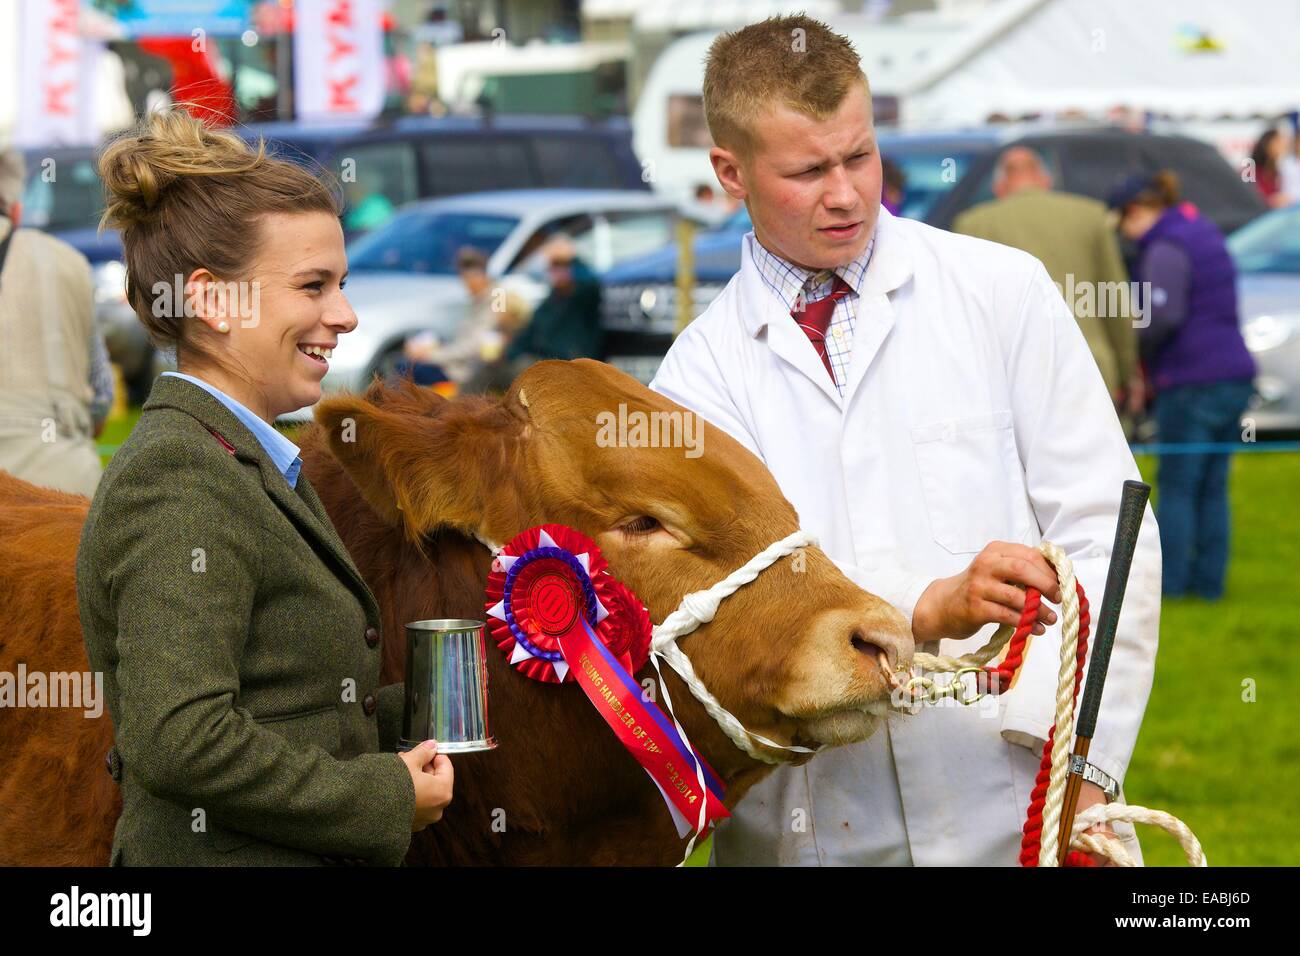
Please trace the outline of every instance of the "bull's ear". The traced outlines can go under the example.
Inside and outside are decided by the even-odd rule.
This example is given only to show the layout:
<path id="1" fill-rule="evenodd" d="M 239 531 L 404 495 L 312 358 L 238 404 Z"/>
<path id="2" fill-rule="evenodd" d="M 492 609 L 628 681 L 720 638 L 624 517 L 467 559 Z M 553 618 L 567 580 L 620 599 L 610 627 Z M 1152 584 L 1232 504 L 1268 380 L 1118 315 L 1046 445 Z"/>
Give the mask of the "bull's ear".
<path id="1" fill-rule="evenodd" d="M 470 396 L 448 401 L 426 389 L 410 386 L 395 389 L 373 385 L 364 396 L 345 394 L 324 399 L 316 406 L 315 417 L 325 434 L 330 449 L 379 516 L 391 524 L 402 525 L 413 539 L 439 527 L 452 527 L 469 534 L 481 534 L 492 512 L 518 506 L 513 461 L 522 423 L 506 411 L 498 400 Z"/>

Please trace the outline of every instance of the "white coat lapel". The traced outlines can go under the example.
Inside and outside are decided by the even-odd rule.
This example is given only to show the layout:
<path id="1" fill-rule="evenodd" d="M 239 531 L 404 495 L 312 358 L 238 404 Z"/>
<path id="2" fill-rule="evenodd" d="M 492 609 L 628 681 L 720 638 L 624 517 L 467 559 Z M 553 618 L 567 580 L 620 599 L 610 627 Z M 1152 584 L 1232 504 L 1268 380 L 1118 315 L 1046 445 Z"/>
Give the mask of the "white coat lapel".
<path id="1" fill-rule="evenodd" d="M 848 373 L 849 377 L 844 396 L 846 406 L 852 399 L 872 362 L 893 329 L 896 315 L 888 294 L 871 290 L 869 281 L 858 299 L 852 351 Z"/>
<path id="2" fill-rule="evenodd" d="M 841 403 L 841 396 L 812 343 L 789 314 L 783 311 L 770 293 L 768 297 L 774 305 L 774 315 L 770 318 L 767 332 L 769 345 L 775 354 L 812 381 L 838 409 Z"/>
<path id="3" fill-rule="evenodd" d="M 740 308 L 750 334 L 757 336 L 765 325 L 768 346 L 781 360 L 814 383 L 838 409 L 841 403 L 840 395 L 811 342 L 779 300 L 766 285 L 753 261 L 750 243 L 756 241 L 750 232 L 742 242 L 741 287 Z"/>
<path id="4" fill-rule="evenodd" d="M 872 363 L 892 331 L 895 321 L 895 308 L 891 295 L 913 276 L 912 254 L 905 236 L 895 226 L 894 217 L 882 206 L 879 212 L 875 245 L 858 298 L 848 382 L 844 398 L 845 408 L 850 403 Z"/>

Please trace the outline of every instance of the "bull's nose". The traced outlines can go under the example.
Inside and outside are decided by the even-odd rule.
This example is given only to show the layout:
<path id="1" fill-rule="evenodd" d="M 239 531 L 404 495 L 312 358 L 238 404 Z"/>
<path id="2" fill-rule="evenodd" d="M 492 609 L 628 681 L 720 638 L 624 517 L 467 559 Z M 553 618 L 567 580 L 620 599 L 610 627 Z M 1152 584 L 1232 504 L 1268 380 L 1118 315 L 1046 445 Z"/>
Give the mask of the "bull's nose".
<path id="1" fill-rule="evenodd" d="M 902 616 L 891 608 L 886 607 L 879 610 L 874 610 L 864 618 L 859 618 L 850 628 L 849 641 L 854 650 L 869 657 L 874 662 L 879 663 L 890 674 L 909 665 L 913 654 L 913 642 L 911 632 Z"/>
<path id="2" fill-rule="evenodd" d="M 911 631 L 901 614 L 883 603 L 873 602 L 866 607 L 826 611 L 817 622 L 825 639 L 838 644 L 869 665 L 869 670 L 878 670 L 886 683 L 893 683 L 892 679 L 896 671 L 909 665 L 913 654 L 913 645 Z"/>

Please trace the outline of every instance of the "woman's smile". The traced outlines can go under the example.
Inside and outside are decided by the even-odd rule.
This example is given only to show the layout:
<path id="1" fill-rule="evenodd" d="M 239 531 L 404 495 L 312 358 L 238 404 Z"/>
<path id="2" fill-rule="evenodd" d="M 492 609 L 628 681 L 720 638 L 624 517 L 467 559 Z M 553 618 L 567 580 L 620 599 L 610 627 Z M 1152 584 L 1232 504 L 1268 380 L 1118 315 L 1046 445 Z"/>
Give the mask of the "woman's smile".
<path id="1" fill-rule="evenodd" d="M 316 369 L 323 375 L 329 368 L 329 359 L 332 355 L 334 344 L 312 343 L 299 343 L 296 348 L 299 353 Z"/>

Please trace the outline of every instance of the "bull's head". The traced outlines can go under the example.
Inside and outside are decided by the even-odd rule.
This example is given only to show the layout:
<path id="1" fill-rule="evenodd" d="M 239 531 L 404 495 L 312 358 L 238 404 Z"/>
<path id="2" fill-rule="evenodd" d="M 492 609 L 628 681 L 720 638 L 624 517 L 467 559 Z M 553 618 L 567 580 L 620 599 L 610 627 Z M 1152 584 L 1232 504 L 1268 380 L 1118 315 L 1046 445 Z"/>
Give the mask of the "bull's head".
<path id="1" fill-rule="evenodd" d="M 615 574 L 644 601 L 654 622 L 664 619 L 688 592 L 708 588 L 777 540 L 799 529 L 797 515 L 761 462 L 724 432 L 702 421 L 608 365 L 585 361 L 540 363 L 524 373 L 501 399 L 467 398 L 448 403 L 427 389 L 373 387 L 364 397 L 343 396 L 323 401 L 316 412 L 335 454 L 376 512 L 417 539 L 446 526 L 486 540 L 504 542 L 528 527 L 550 522 L 572 526 L 597 542 Z M 747 727 L 779 743 L 809 745 L 845 743 L 866 738 L 879 720 L 865 710 L 890 692 L 880 652 L 895 666 L 911 660 L 911 631 L 896 610 L 852 584 L 818 548 L 808 548 L 778 562 L 722 604 L 714 620 L 680 642 L 707 688 Z M 675 413 L 701 447 L 628 447 L 610 439 L 609 420 L 623 404 L 625 421 L 654 412 Z"/>

